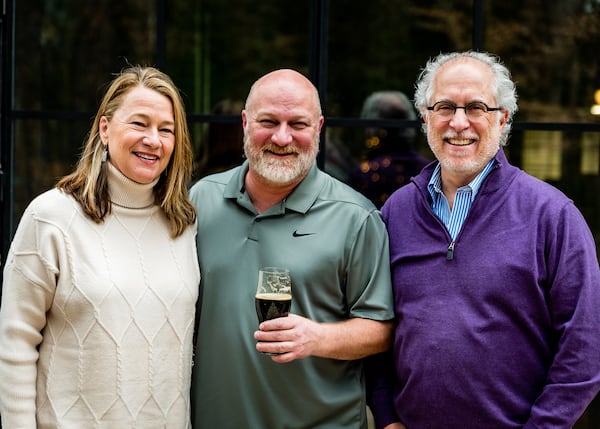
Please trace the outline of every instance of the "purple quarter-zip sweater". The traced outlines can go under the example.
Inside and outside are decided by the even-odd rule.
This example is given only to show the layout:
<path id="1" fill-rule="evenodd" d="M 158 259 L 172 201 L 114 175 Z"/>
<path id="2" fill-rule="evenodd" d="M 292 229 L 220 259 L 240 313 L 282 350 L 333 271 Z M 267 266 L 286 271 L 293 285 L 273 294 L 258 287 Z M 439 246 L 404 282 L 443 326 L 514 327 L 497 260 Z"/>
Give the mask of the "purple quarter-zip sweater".
<path id="1" fill-rule="evenodd" d="M 600 389 L 600 275 L 593 237 L 581 214 L 570 200 L 558 190 L 510 165 L 501 149 L 496 156 L 496 165 L 482 186 L 456 240 L 452 257 L 448 258 L 451 239 L 444 226 L 431 210 L 427 188 L 434 164 L 429 166 L 407 186 L 400 189 L 389 198 L 381 211 L 389 231 L 395 307 L 397 322 L 393 352 L 393 368 L 378 364 L 368 371 L 370 404 L 379 428 L 399 418 L 409 429 L 430 428 L 571 428 Z"/>

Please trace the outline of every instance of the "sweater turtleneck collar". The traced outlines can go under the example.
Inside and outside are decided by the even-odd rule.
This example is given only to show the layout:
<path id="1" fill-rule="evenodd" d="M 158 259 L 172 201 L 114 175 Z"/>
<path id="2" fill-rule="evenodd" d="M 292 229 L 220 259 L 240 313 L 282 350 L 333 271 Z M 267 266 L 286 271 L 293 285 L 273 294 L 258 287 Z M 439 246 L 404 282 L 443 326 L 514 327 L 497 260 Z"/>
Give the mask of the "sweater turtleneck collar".
<path id="1" fill-rule="evenodd" d="M 140 184 L 133 181 L 125 176 L 114 166 L 108 160 L 107 164 L 109 196 L 112 203 L 117 206 L 133 209 L 138 209 L 147 208 L 153 205 L 155 201 L 153 188 L 161 177 L 156 179 L 152 182 L 147 184 Z"/>

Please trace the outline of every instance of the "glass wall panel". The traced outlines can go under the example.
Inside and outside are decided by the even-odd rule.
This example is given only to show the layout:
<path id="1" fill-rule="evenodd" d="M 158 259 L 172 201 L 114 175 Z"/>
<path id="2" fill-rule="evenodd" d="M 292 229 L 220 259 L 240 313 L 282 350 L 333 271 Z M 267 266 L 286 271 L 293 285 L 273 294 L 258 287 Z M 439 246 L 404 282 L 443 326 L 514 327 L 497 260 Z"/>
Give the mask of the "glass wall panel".
<path id="1" fill-rule="evenodd" d="M 419 0 L 372 0 L 367 6 L 363 0 L 330 0 L 329 47 L 327 102 L 327 114 L 336 117 L 358 117 L 364 100 L 372 91 L 385 90 L 397 90 L 405 92 L 412 98 L 414 83 L 421 68 L 429 57 L 443 50 L 467 49 L 471 47 L 472 19 L 472 1 L 464 0 L 427 2 L 427 6 Z"/>
<path id="2" fill-rule="evenodd" d="M 486 49 L 501 56 L 510 68 L 518 87 L 520 111 L 515 119 L 523 121 L 560 122 L 598 122 L 590 111 L 594 102 L 594 92 L 600 88 L 600 58 L 597 51 L 600 41 L 600 3 L 596 0 L 564 0 L 557 2 L 544 2 L 542 8 L 539 1 L 525 0 L 516 7 L 512 2 L 486 2 Z"/>
<path id="3" fill-rule="evenodd" d="M 26 206 L 37 195 L 53 187 L 58 179 L 72 170 L 82 149 L 91 121 L 49 120 L 33 120 L 15 120 L 15 140 L 14 201 L 15 220 L 18 222 Z"/>
<path id="4" fill-rule="evenodd" d="M 525 131 L 522 152 L 522 168 L 526 171 L 542 180 L 549 181 L 556 181 L 561 179 L 562 173 L 562 153 L 561 142 L 562 136 L 560 132 L 546 131 Z"/>
<path id="5" fill-rule="evenodd" d="M 156 26 L 155 3 L 144 0 L 100 0 L 92 2 L 76 2 L 68 0 L 19 0 L 15 6 L 15 71 L 15 110 L 58 110 L 91 111 L 95 110 L 103 84 L 128 63 L 151 65 L 155 63 L 156 45 Z"/>
<path id="6" fill-rule="evenodd" d="M 188 98 L 187 105 L 189 113 L 208 114 L 222 99 L 244 100 L 251 85 L 260 75 L 277 68 L 293 68 L 308 74 L 310 43 L 310 2 L 304 1 L 284 3 L 278 0 L 263 0 L 259 2 L 246 0 L 197 0 L 193 1 L 168 2 L 167 25 L 167 68 Z"/>
<path id="7" fill-rule="evenodd" d="M 585 175 L 593 175 L 598 176 L 600 173 L 600 133 L 583 133 L 582 138 L 581 163 L 581 173 Z"/>

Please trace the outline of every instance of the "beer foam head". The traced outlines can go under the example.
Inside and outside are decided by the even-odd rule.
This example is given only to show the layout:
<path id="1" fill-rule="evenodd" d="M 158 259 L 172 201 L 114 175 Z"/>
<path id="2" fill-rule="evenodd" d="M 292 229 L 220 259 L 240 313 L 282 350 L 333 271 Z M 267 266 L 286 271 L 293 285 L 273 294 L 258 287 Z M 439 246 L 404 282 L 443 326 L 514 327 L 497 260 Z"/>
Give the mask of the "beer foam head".
<path id="1" fill-rule="evenodd" d="M 292 298 L 291 294 L 285 293 L 280 294 L 276 293 L 260 293 L 256 295 L 257 300 L 258 299 L 271 300 L 282 301 L 291 300 Z"/>

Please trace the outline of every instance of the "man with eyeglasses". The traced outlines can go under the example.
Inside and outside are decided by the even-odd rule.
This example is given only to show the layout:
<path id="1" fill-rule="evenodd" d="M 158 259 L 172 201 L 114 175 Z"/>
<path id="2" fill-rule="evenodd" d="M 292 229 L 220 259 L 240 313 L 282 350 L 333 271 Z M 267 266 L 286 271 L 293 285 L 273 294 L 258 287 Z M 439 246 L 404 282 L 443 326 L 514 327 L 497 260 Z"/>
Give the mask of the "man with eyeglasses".
<path id="1" fill-rule="evenodd" d="M 517 109 L 515 86 L 506 67 L 490 53 L 469 52 L 442 54 L 427 63 L 416 85 L 415 104 L 422 117 L 429 144 L 437 160 L 390 197 L 381 209 L 389 234 L 396 326 L 392 352 L 372 358 L 367 375 L 369 402 L 379 428 L 495 428 L 571 428 L 600 390 L 600 274 L 594 239 L 580 212 L 562 192 L 509 164 L 501 146 L 506 144 L 513 115 Z"/>

